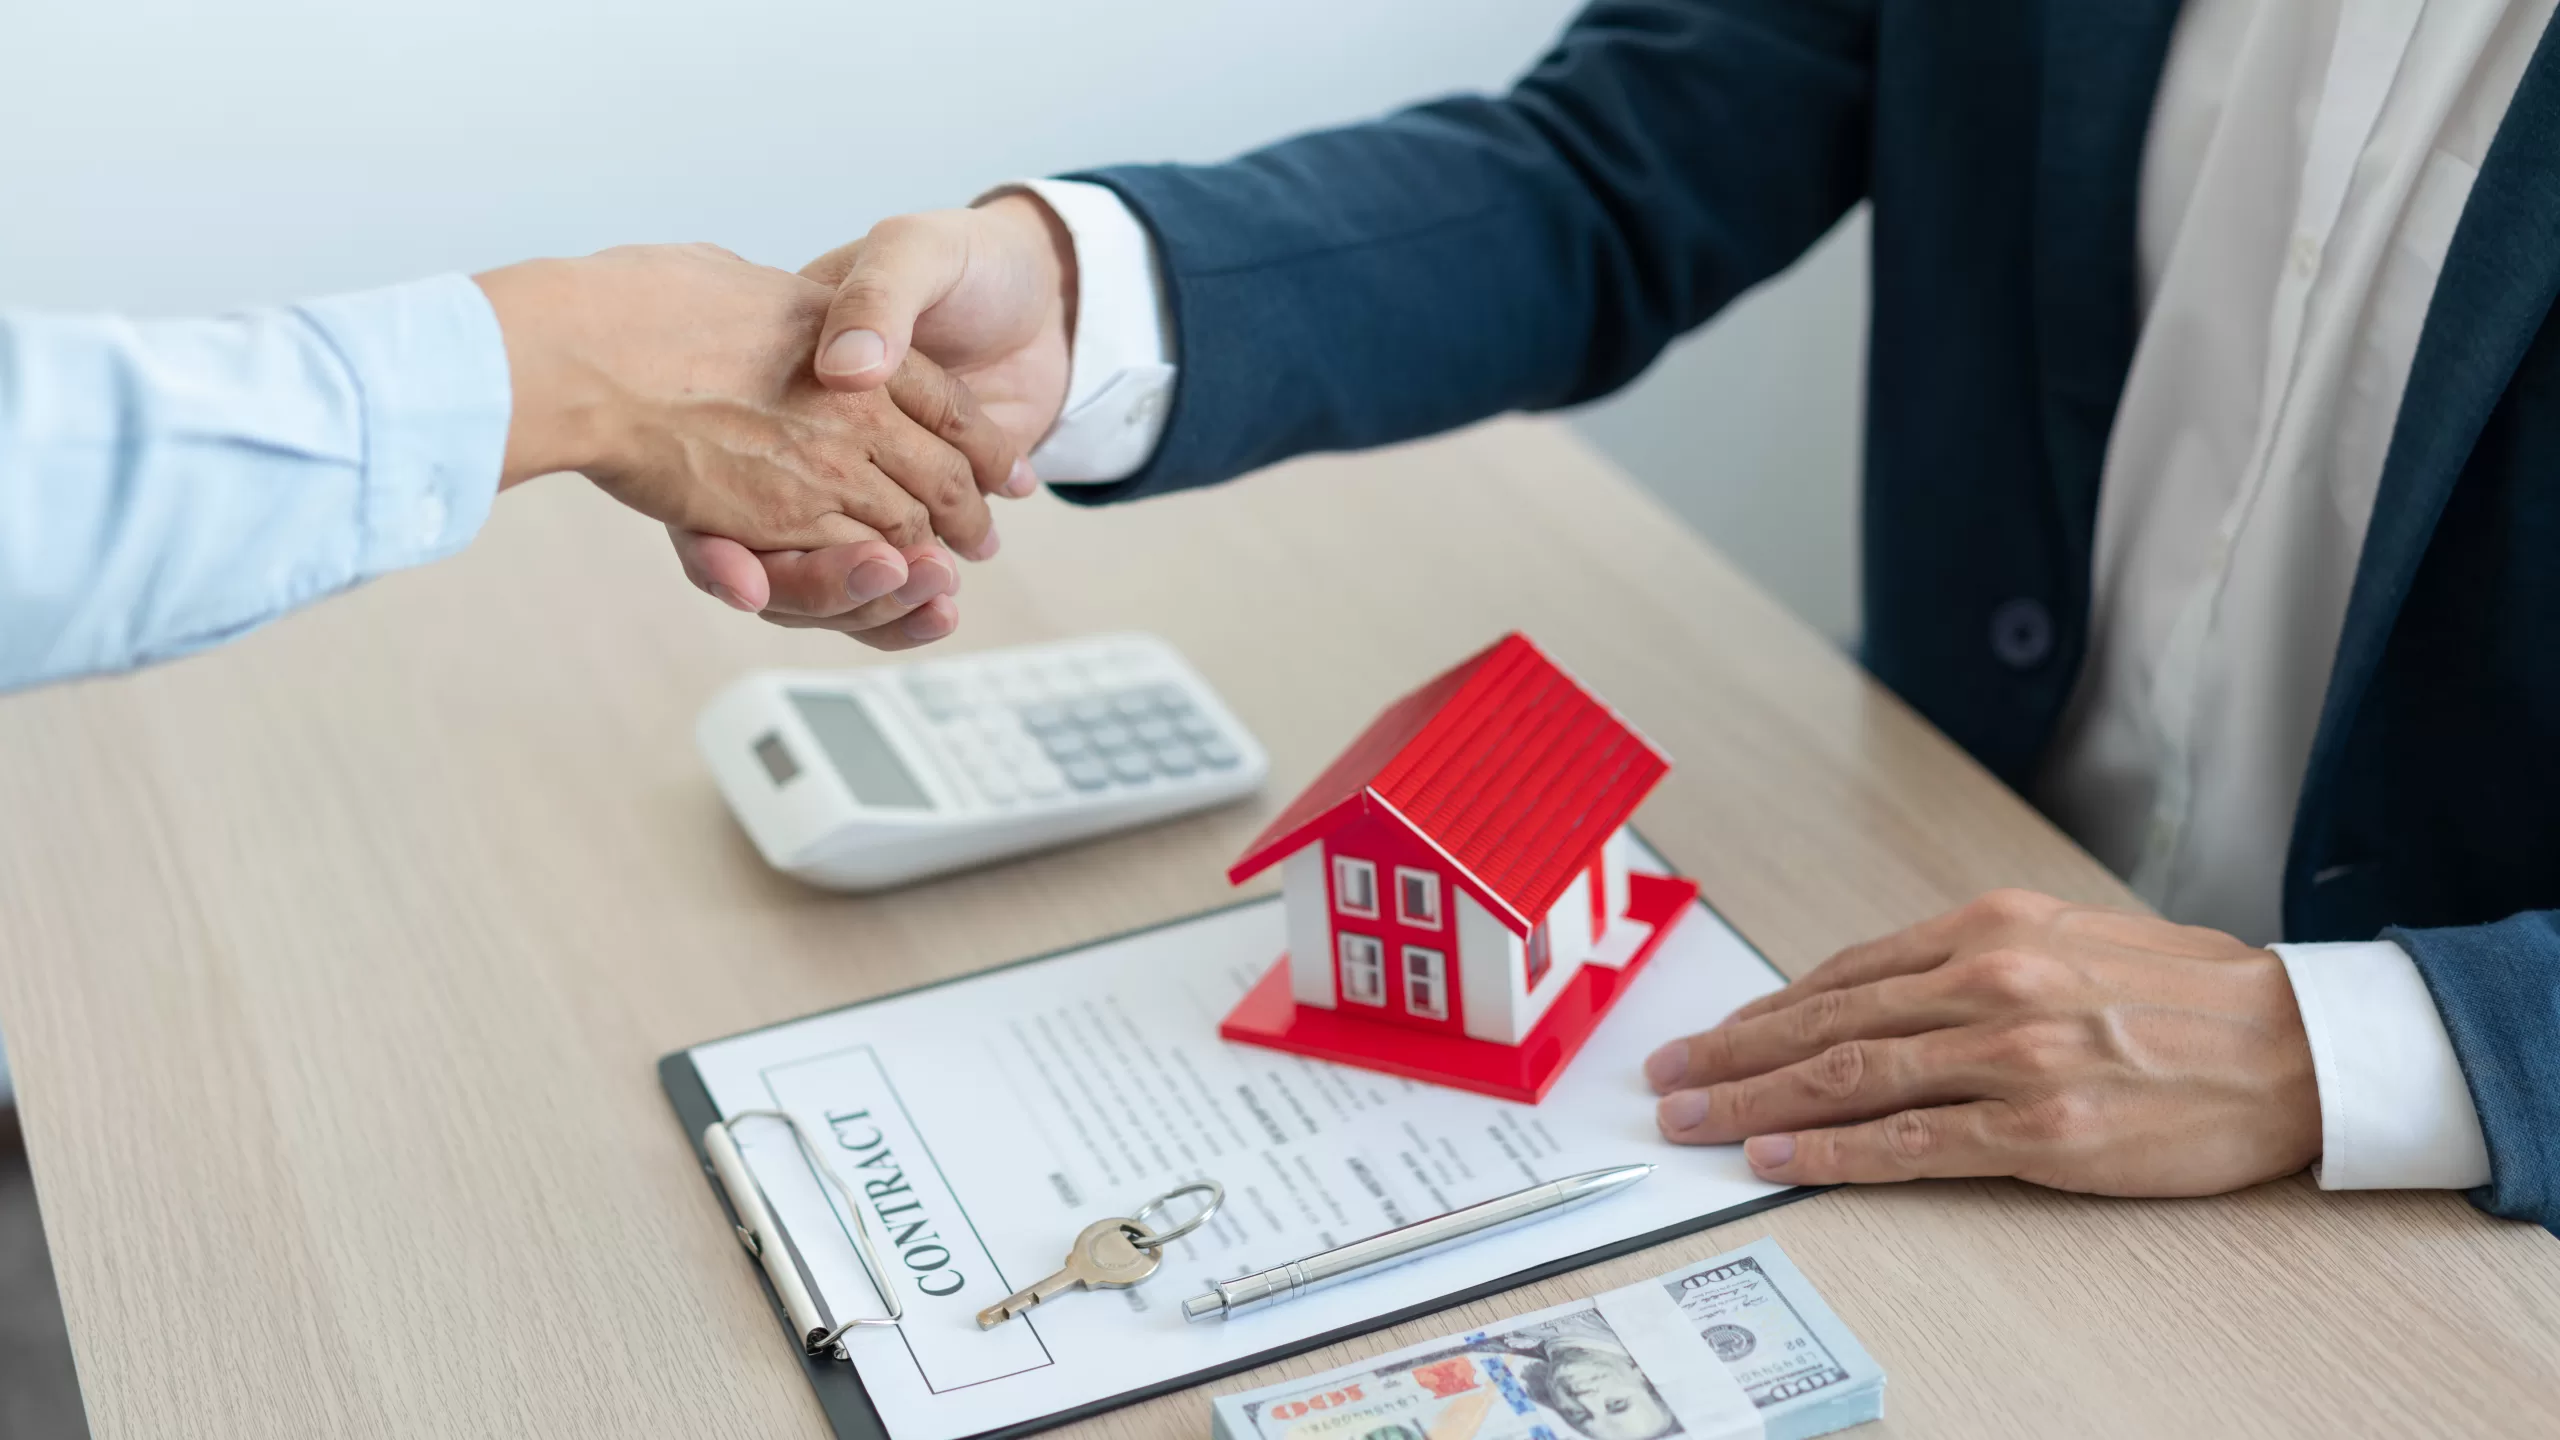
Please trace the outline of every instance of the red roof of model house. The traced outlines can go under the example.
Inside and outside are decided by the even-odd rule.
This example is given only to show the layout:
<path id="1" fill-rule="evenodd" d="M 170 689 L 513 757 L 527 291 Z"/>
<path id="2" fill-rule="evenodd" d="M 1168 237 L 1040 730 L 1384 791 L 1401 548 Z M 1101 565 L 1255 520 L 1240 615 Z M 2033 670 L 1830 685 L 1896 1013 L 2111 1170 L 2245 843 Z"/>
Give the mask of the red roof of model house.
<path id="1" fill-rule="evenodd" d="M 1360 813 L 1383 806 L 1449 860 L 1460 879 L 1515 933 L 1527 935 L 1668 769 L 1667 758 L 1520 634 L 1514 632 L 1392 705 L 1257 838 L 1228 874 L 1238 884 Z"/>

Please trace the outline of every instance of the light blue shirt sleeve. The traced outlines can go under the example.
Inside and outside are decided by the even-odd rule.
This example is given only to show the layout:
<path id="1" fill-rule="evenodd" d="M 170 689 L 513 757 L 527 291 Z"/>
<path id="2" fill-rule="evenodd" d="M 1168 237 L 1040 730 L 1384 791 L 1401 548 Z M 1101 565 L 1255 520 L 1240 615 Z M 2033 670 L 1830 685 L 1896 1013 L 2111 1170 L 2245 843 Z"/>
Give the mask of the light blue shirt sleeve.
<path id="1" fill-rule="evenodd" d="M 362 293 L 212 319 L 159 321 L 0 313 L 0 691 L 151 663 L 200 650 L 382 573 L 440 558 L 463 548 L 484 524 L 498 485 L 512 404 L 502 333 L 483 292 L 466 277 L 451 275 Z"/>

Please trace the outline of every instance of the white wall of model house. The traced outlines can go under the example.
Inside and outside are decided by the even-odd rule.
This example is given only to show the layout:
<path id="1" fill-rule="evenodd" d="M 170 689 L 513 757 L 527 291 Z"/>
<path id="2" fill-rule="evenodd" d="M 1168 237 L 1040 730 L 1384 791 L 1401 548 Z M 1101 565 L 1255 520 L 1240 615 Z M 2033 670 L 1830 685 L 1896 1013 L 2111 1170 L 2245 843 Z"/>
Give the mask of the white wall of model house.
<path id="1" fill-rule="evenodd" d="M 1611 926 L 1596 932 L 1587 871 L 1577 877 L 1547 913 L 1550 965 L 1534 986 L 1528 983 L 1525 942 L 1462 887 L 1452 886 L 1456 973 L 1463 1034 L 1475 1039 L 1515 1045 L 1525 1040 L 1583 963 L 1623 964 L 1640 936 L 1631 922 L 1618 921 L 1628 905 L 1631 841 L 1623 826 L 1603 845 L 1601 874 Z M 1324 1009 L 1341 1008 L 1339 968 L 1326 876 L 1333 857 L 1326 843 L 1316 840 L 1284 859 L 1281 870 L 1292 996 L 1301 1005 Z M 1395 958 L 1388 957 L 1389 975 L 1395 975 Z"/>

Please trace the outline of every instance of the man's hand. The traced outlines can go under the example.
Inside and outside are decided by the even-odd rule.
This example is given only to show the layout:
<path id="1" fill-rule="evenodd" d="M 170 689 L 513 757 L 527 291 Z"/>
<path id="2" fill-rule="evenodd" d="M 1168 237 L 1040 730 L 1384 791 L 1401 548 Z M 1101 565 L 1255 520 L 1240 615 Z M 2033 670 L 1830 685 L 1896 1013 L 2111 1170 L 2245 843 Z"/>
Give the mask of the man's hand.
<path id="1" fill-rule="evenodd" d="M 820 384 L 848 393 L 870 391 L 926 355 L 963 384 L 1016 450 L 1027 453 L 1047 432 L 1064 406 L 1078 286 L 1073 244 L 1063 225 L 1036 196 L 1004 193 L 976 207 L 891 218 L 862 239 L 819 258 L 801 273 L 835 290 L 820 336 L 814 372 Z M 950 591 L 928 589 L 926 580 L 890 591 L 842 580 L 862 574 L 850 547 L 760 555 L 747 546 L 678 528 L 670 536 L 695 582 L 779 624 L 837 629 L 878 648 L 903 649 L 948 635 L 958 622 Z M 1038 483 L 1027 464 L 1016 463 L 999 491 L 1009 496 L 1029 495 Z"/>
<path id="2" fill-rule="evenodd" d="M 557 470 L 577 469 L 632 507 L 685 531 L 720 535 L 761 550 L 835 550 L 849 573 L 892 571 L 905 586 L 911 556 L 936 552 L 936 536 L 970 559 L 991 557 L 998 542 L 982 493 L 1007 484 L 1019 453 L 963 386 L 922 358 L 882 377 L 875 393 L 830 391 L 812 373 L 818 330 L 834 296 L 826 287 L 706 245 L 619 248 L 580 260 L 532 262 L 480 275 L 505 337 L 515 396 L 502 484 Z"/>
<path id="3" fill-rule="evenodd" d="M 729 540 L 670 527 L 669 534 L 688 578 L 723 601 L 785 627 L 834 629 L 882 651 L 903 650 L 941 639 L 957 628 L 960 579 L 956 564 L 936 546 L 926 545 L 882 554 L 867 545 L 841 545 L 813 551 L 754 552 Z"/>
<path id="4" fill-rule="evenodd" d="M 1664 1135 L 1680 1143 L 1746 1143 L 1745 1153 L 1757 1174 L 1792 1184 L 1864 1183 L 1931 1177 L 2003 1175 L 2074 1191 L 2158 1197 L 2218 1193 L 2298 1171 L 2319 1155 L 2322 1129 L 2312 1055 L 2280 958 L 2218 932 L 2006 890 L 1890 937 L 1842 952 L 1787 988 L 1745 1006 L 1714 1029 L 1668 1044 L 1645 1062 Z"/>
<path id="5" fill-rule="evenodd" d="M 1031 194 L 1009 191 L 972 208 L 920 213 L 883 220 L 866 237 L 822 256 L 801 272 L 836 291 L 819 336 L 815 373 L 822 384 L 848 392 L 877 388 L 914 352 L 922 351 L 970 387 L 987 413 L 1026 454 L 1047 433 L 1063 406 L 1069 380 L 1077 285 L 1073 239 L 1046 205 Z"/>

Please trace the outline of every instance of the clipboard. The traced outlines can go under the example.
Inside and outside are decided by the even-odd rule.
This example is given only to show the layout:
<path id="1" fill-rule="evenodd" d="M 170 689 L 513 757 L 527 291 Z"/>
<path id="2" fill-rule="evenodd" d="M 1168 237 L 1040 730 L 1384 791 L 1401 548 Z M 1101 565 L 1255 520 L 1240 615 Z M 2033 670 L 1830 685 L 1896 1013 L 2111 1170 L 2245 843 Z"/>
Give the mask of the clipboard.
<path id="1" fill-rule="evenodd" d="M 1758 1213 L 1832 1187 L 1797 1187 L 1780 1190 L 1518 1269 L 1487 1280 L 1228 1359 L 1023 1420 L 969 1432 L 963 1440 L 1009 1440 L 1249 1370 L 1280 1359 L 1481 1299 Z M 884 1419 L 855 1365 L 832 1355 L 812 1355 L 763 1265 L 744 1254 L 835 1433 L 844 1440 L 902 1440 Z M 660 1080 L 729 1224 L 744 1238 L 750 1232 L 704 1145 L 704 1132 L 725 1118 L 693 1057 L 695 1051 L 726 1042 L 713 1041 L 665 1056 L 659 1063 Z M 1207 920 L 1282 903 L 1276 895 L 1243 901 L 844 1006 L 787 1025 L 850 1014 L 897 1000 L 1071 959 Z M 1785 978 L 1704 901 L 1695 902 L 1779 984 Z M 726 1041 L 745 1040 L 780 1027 L 754 1029 Z M 810 1242 L 844 1245 L 844 1236 Z"/>

